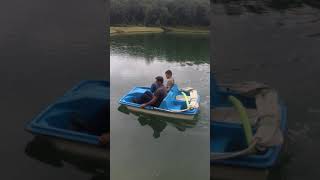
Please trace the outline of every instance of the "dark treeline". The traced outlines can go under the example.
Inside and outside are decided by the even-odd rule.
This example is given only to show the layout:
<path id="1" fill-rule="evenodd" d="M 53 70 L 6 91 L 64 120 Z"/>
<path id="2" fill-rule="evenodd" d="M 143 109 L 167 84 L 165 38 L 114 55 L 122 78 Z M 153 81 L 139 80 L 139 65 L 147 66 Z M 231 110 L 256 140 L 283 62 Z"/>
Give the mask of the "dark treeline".
<path id="1" fill-rule="evenodd" d="M 256 13 L 264 13 L 269 11 L 269 9 L 285 10 L 287 9 L 301 7 L 304 5 L 307 5 L 315 7 L 320 8 L 320 0 L 211 0 L 212 3 L 217 4 L 224 4 L 227 11 L 227 13 L 237 15 L 237 14 L 241 14 L 241 10 L 245 10 L 249 12 Z"/>
<path id="2" fill-rule="evenodd" d="M 111 0 L 110 7 L 110 17 L 111 25 L 125 25 L 123 24 L 132 25 L 155 26 L 208 26 L 210 21 L 209 20 L 210 2 L 207 0 Z"/>

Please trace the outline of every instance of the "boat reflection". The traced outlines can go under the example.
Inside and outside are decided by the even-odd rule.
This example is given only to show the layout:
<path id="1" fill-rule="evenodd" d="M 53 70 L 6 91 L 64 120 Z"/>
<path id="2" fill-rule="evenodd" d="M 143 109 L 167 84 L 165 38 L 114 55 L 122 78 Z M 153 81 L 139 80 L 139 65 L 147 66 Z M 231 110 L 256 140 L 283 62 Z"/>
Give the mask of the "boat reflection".
<path id="1" fill-rule="evenodd" d="M 74 153 L 63 148 L 58 148 L 55 143 L 45 137 L 41 136 L 35 136 L 34 139 L 27 144 L 25 150 L 25 154 L 30 157 L 34 159 L 49 165 L 56 167 L 63 167 L 66 163 L 70 164 L 80 171 L 91 174 L 92 175 L 91 180 L 104 180 L 109 177 L 109 160 L 102 158 L 93 157 L 80 155 L 79 153 Z M 109 154 L 109 150 L 101 148 L 103 153 Z"/>
<path id="2" fill-rule="evenodd" d="M 119 111 L 126 114 L 132 114 L 138 117 L 137 121 L 139 122 L 141 126 L 146 126 L 146 125 L 150 126 L 153 130 L 154 131 L 153 136 L 155 138 L 159 138 L 161 133 L 168 125 L 174 127 L 179 131 L 185 131 L 189 128 L 192 128 L 196 126 L 197 122 L 197 117 L 193 120 L 184 120 L 171 118 L 155 116 L 156 115 L 145 114 L 140 112 L 130 111 L 127 107 L 120 105 L 118 109 L 118 111 Z"/>

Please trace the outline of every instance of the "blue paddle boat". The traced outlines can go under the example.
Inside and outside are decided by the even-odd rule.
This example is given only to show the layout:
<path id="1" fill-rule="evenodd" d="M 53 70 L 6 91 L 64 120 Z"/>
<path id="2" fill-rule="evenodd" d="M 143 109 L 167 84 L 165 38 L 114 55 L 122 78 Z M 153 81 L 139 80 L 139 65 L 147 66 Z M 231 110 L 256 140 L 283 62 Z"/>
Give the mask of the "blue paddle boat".
<path id="1" fill-rule="evenodd" d="M 177 85 L 174 85 L 170 90 L 165 98 L 164 98 L 159 107 L 148 106 L 144 108 L 140 108 L 141 104 L 134 103 L 132 99 L 141 97 L 146 91 L 150 91 L 150 87 L 135 87 L 123 96 L 119 101 L 120 104 L 126 107 L 131 111 L 165 117 L 178 119 L 193 120 L 199 111 L 199 107 L 200 97 L 196 90 L 192 88 L 179 89 Z"/>
<path id="2" fill-rule="evenodd" d="M 49 106 L 32 120 L 26 127 L 26 130 L 38 136 L 44 137 L 54 143 L 57 148 L 79 154 L 87 155 L 96 157 L 106 159 L 108 155 L 106 147 L 99 144 L 99 137 L 102 133 L 106 133 L 108 131 L 109 123 L 108 119 L 109 117 L 109 83 L 105 81 L 83 81 L 67 92 L 55 102 Z M 100 128 L 91 128 L 95 126 Z"/>
<path id="3" fill-rule="evenodd" d="M 254 177 L 253 179 L 266 179 L 260 176 L 267 176 L 269 170 L 277 164 L 281 150 L 282 150 L 286 133 L 286 107 L 280 99 L 276 91 L 263 84 L 252 82 L 233 84 L 223 84 L 218 86 L 215 81 L 214 76 L 211 79 L 211 120 L 210 143 L 211 169 L 215 178 L 233 179 L 232 177 L 240 177 L 244 175 Z"/>

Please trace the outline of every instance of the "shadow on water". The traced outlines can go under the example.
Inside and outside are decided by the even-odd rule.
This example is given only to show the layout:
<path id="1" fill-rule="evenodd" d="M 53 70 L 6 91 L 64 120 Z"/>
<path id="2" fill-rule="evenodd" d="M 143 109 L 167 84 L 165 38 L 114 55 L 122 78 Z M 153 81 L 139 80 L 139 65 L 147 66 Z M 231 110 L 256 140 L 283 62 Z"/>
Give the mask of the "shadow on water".
<path id="1" fill-rule="evenodd" d="M 210 63 L 208 58 L 209 54 L 209 42 L 208 35 L 194 34 L 187 35 L 183 34 L 157 33 L 155 34 L 145 34 L 127 35 L 113 36 L 111 43 L 111 53 L 121 53 L 125 52 L 132 56 L 144 57 L 147 62 L 151 62 L 156 59 L 169 61 L 170 62 L 179 62 L 185 65 L 201 64 L 206 63 Z"/>
<path id="2" fill-rule="evenodd" d="M 197 121 L 196 119 L 192 121 L 170 118 L 164 118 L 152 115 L 131 111 L 126 107 L 122 105 L 121 104 L 117 110 L 125 114 L 132 114 L 139 118 L 137 120 L 141 126 L 146 126 L 146 125 L 150 126 L 153 130 L 154 131 L 153 136 L 155 138 L 159 138 L 161 134 L 168 125 L 174 127 L 179 131 L 183 132 L 187 130 L 188 128 L 192 128 L 196 126 Z"/>
<path id="3" fill-rule="evenodd" d="M 66 164 L 70 164 L 77 169 L 92 175 L 91 180 L 104 180 L 109 177 L 109 162 L 104 159 L 99 159 L 81 156 L 73 153 L 62 151 L 56 148 L 54 144 L 44 137 L 39 136 L 35 136 L 32 141 L 27 144 L 25 150 L 25 154 L 31 158 L 52 166 L 58 168 L 62 168 Z"/>

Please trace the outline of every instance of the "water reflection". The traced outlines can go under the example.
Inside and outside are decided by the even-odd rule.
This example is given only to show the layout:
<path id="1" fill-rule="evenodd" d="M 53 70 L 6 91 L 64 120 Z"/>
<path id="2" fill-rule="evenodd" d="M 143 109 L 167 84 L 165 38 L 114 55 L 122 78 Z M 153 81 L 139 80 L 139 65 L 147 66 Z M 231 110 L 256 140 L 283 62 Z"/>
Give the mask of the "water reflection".
<path id="1" fill-rule="evenodd" d="M 109 177 L 109 162 L 105 159 L 99 159 L 95 157 L 87 157 L 77 154 L 66 151 L 63 151 L 59 149 L 50 141 L 46 137 L 35 136 L 32 141 L 28 143 L 25 149 L 25 154 L 31 158 L 54 167 L 61 168 L 67 163 L 82 171 L 92 175 L 91 180 L 104 180 Z M 107 153 L 106 151 L 103 153 Z"/>
<path id="2" fill-rule="evenodd" d="M 187 62 L 190 64 L 198 64 L 209 63 L 209 46 L 208 35 L 191 35 L 185 35 L 162 33 L 156 34 L 147 34 L 129 35 L 113 36 L 111 43 L 111 54 L 127 54 L 134 57 L 144 57 L 145 61 L 150 63 L 156 59 L 161 60 L 172 62 L 180 62 L 182 63 Z"/>
<path id="3" fill-rule="evenodd" d="M 118 109 L 118 111 L 119 111 L 126 114 L 132 114 L 139 118 L 137 120 L 141 126 L 150 126 L 153 130 L 154 131 L 153 136 L 155 138 L 159 138 L 161 133 L 169 125 L 176 128 L 177 130 L 182 132 L 186 131 L 186 129 L 195 127 L 197 123 L 197 119 L 196 119 L 192 121 L 170 118 L 164 118 L 152 115 L 150 115 L 138 112 L 131 111 L 126 107 L 122 105 L 120 105 Z"/>
<path id="4" fill-rule="evenodd" d="M 207 162 L 209 158 L 209 129 L 208 124 L 210 111 L 209 106 L 209 75 L 210 71 L 209 62 L 209 35 L 170 34 L 164 33 L 162 34 L 147 34 L 115 36 L 111 37 L 110 56 L 110 76 L 111 84 L 110 105 L 112 133 L 111 139 L 112 145 L 112 177 L 124 180 L 132 180 L 137 179 L 141 180 L 158 179 L 208 179 L 208 165 L 202 162 Z M 131 89 L 136 86 L 149 86 L 154 81 L 154 77 L 161 75 L 164 76 L 164 72 L 169 69 L 172 71 L 176 84 L 180 87 L 192 87 L 198 90 L 201 98 L 200 107 L 199 121 L 192 124 L 172 119 L 163 118 L 142 114 L 136 114 L 125 109 L 119 108 L 119 99 Z"/>

